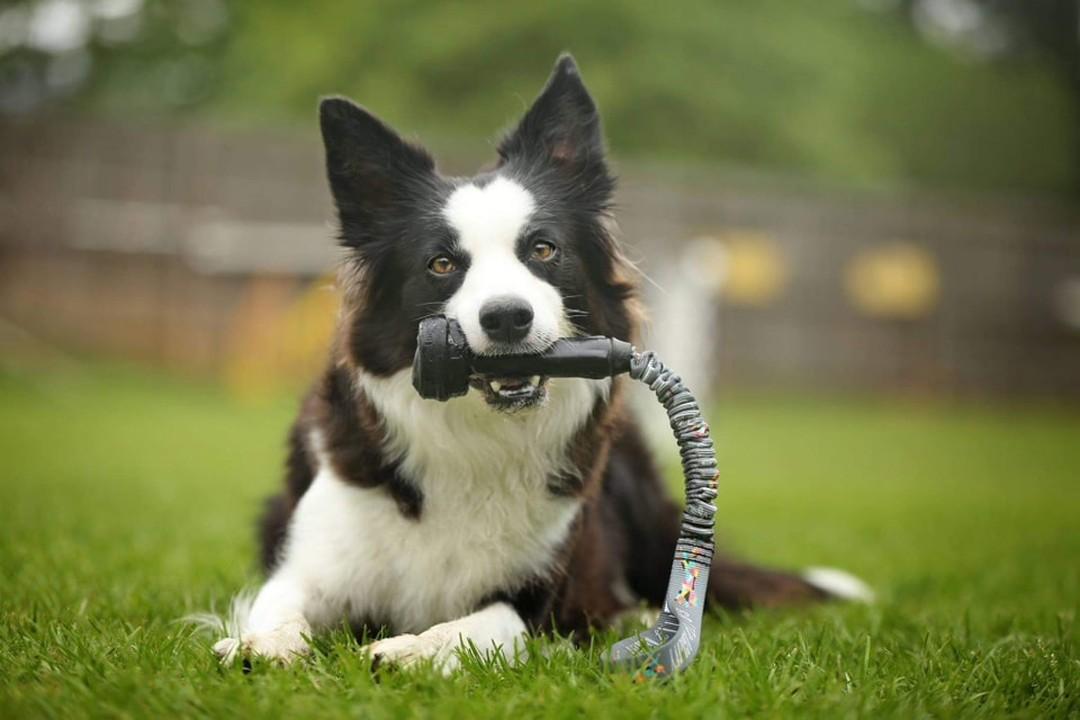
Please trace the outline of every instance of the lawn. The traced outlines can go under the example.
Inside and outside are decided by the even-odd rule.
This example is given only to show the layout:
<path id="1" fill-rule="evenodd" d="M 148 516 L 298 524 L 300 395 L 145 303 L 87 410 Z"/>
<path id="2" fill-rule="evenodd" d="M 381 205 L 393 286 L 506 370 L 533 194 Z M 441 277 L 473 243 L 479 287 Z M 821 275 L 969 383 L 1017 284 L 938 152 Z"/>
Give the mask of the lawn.
<path id="1" fill-rule="evenodd" d="M 895 716 L 1080 717 L 1080 636 L 1075 619 L 1080 597 L 1080 415 L 1045 409 L 759 396 L 738 397 L 720 404 L 715 425 L 723 469 L 719 507 L 725 543 L 756 560 L 786 566 L 837 565 L 866 577 L 881 596 L 875 607 L 841 606 L 709 618 L 700 658 L 688 672 L 666 684 L 640 685 L 602 670 L 597 659 L 612 636 L 598 636 L 592 648 L 572 653 L 540 640 L 529 663 L 515 670 L 474 663 L 452 680 L 410 673 L 372 676 L 343 631 L 319 640 L 317 656 L 286 669 L 256 663 L 251 672 L 217 666 L 205 638 L 177 619 L 191 612 L 224 605 L 233 591 L 256 580 L 251 524 L 261 498 L 276 487 L 293 398 L 242 405 L 214 387 L 108 365 L 49 372 L 8 369 L 0 372 L 0 578 L 0 715 L 6 717 L 215 715 L 321 717 L 570 717 Z"/>

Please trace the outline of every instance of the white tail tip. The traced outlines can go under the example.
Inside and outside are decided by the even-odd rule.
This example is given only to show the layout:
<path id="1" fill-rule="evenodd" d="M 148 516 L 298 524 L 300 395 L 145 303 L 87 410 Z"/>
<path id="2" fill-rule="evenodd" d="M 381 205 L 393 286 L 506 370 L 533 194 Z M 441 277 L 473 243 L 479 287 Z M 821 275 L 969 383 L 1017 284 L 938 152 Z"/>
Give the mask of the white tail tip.
<path id="1" fill-rule="evenodd" d="M 875 593 L 863 580 L 845 571 L 839 569 L 826 567 L 811 567 L 803 570 L 802 578 L 812 585 L 840 599 L 856 602 L 871 603 L 875 602 Z"/>

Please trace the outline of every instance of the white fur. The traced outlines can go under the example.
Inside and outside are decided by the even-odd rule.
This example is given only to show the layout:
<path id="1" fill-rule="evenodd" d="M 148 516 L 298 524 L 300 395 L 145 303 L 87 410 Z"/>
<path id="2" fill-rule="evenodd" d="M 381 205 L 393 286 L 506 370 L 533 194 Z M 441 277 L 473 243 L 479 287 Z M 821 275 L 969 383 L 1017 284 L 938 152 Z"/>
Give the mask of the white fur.
<path id="1" fill-rule="evenodd" d="M 400 475 L 423 492 L 423 505 L 420 520 L 404 517 L 385 489 L 350 486 L 337 476 L 325 456 L 317 432 L 310 440 L 319 468 L 312 485 L 299 502 L 292 519 L 280 567 L 261 590 L 236 642 L 220 643 L 219 654 L 232 656 L 238 649 L 288 660 L 306 649 L 302 635 L 339 624 L 343 618 L 386 620 L 405 633 L 422 633 L 438 624 L 460 619 L 492 592 L 514 589 L 549 566 L 579 508 L 580 500 L 552 496 L 546 485 L 553 472 L 573 472 L 565 453 L 569 442 L 587 418 L 598 398 L 609 390 L 609 381 L 553 378 L 548 385 L 549 398 L 545 406 L 513 414 L 492 411 L 477 390 L 445 403 L 421 399 L 412 386 L 408 369 L 386 379 L 359 374 L 359 384 L 385 422 L 387 458 L 400 461 Z M 411 654 L 426 648 L 439 655 L 445 643 L 423 641 Z M 491 637 L 502 644 L 507 633 L 491 631 Z M 468 636 L 484 639 L 484 630 L 469 631 Z M 514 625 L 501 616 L 496 625 L 503 628 Z"/>
<path id="2" fill-rule="evenodd" d="M 446 675 L 451 673 L 460 666 L 459 649 L 472 649 L 487 659 L 497 654 L 513 663 L 525 659 L 524 639 L 527 631 L 524 623 L 514 609 L 505 603 L 495 603 L 467 616 L 448 622 L 435 625 L 418 635 L 405 634 L 378 641 L 367 647 L 372 659 L 399 667 L 409 667 L 428 658 L 436 668 Z"/>
<path id="3" fill-rule="evenodd" d="M 857 602 L 870 603 L 875 602 L 875 593 L 863 580 L 843 570 L 827 567 L 810 567 L 803 570 L 802 578 L 812 585 L 840 599 Z"/>
<path id="4" fill-rule="evenodd" d="M 480 353 L 496 350 L 480 326 L 479 314 L 484 302 L 496 297 L 515 296 L 528 302 L 534 313 L 532 329 L 523 342 L 524 347 L 542 349 L 570 329 L 564 318 L 562 298 L 555 287 L 535 276 L 516 255 L 517 240 L 527 226 L 535 206 L 533 196 L 518 183 L 503 177 L 498 177 L 483 187 L 467 183 L 451 193 L 444 211 L 445 219 L 457 233 L 459 245 L 469 254 L 470 263 L 462 285 L 448 301 L 445 310 L 447 316 L 458 320 L 472 349 Z"/>

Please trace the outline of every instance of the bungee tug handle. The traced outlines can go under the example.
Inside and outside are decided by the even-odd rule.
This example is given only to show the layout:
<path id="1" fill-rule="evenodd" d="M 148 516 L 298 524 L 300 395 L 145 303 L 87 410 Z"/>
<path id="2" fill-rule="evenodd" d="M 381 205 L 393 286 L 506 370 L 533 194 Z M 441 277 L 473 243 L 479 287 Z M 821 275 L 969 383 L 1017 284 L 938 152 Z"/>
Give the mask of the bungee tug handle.
<path id="1" fill-rule="evenodd" d="M 472 376 L 530 376 L 602 378 L 625 374 L 648 385 L 665 408 L 679 448 L 686 485 L 686 505 L 663 606 L 654 627 L 614 644 L 605 658 L 611 667 L 632 672 L 636 681 L 666 677 L 687 667 L 698 653 L 709 571 L 714 551 L 713 535 L 718 469 L 709 429 L 696 401 L 680 379 L 650 351 L 640 352 L 623 340 L 599 336 L 560 338 L 542 353 L 483 355 L 473 354 L 457 321 L 438 315 L 420 321 L 412 375 L 413 385 L 422 397 L 442 401 L 467 394 Z"/>

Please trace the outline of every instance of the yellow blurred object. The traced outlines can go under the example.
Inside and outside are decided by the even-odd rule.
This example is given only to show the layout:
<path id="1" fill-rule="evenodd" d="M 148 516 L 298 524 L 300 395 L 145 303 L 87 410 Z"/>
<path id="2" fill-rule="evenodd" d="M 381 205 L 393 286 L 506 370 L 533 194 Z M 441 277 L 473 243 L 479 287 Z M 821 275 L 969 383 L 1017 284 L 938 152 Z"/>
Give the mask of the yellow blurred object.
<path id="1" fill-rule="evenodd" d="M 725 300 L 733 304 L 760 307 L 775 301 L 786 289 L 790 274 L 787 260 L 772 237 L 760 231 L 738 230 L 724 233 L 717 237 L 724 251 L 723 269 L 724 275 L 721 291 Z"/>
<path id="2" fill-rule="evenodd" d="M 860 313 L 873 317 L 911 320 L 926 316 L 936 307 L 940 292 L 940 281 L 937 263 L 931 254 L 919 246 L 905 242 L 893 242 L 875 246 L 862 251 L 851 260 L 846 268 L 845 283 L 849 300 Z"/>
<path id="3" fill-rule="evenodd" d="M 313 282 L 290 308 L 283 319 L 283 338 L 287 342 L 283 350 L 285 368 L 290 372 L 305 372 L 309 375 L 320 370 L 325 361 L 338 315 L 340 302 L 334 275 L 330 274 Z M 304 382 L 311 378 L 303 377 Z"/>
<path id="4" fill-rule="evenodd" d="M 229 344 L 223 370 L 224 383 L 234 395 L 244 400 L 257 400 L 286 388 L 305 383 L 312 379 L 325 360 L 337 315 L 339 300 L 332 276 L 322 277 L 298 291 L 297 282 L 291 278 L 268 276 L 252 278 L 247 285 L 244 295 L 232 316 Z"/>

